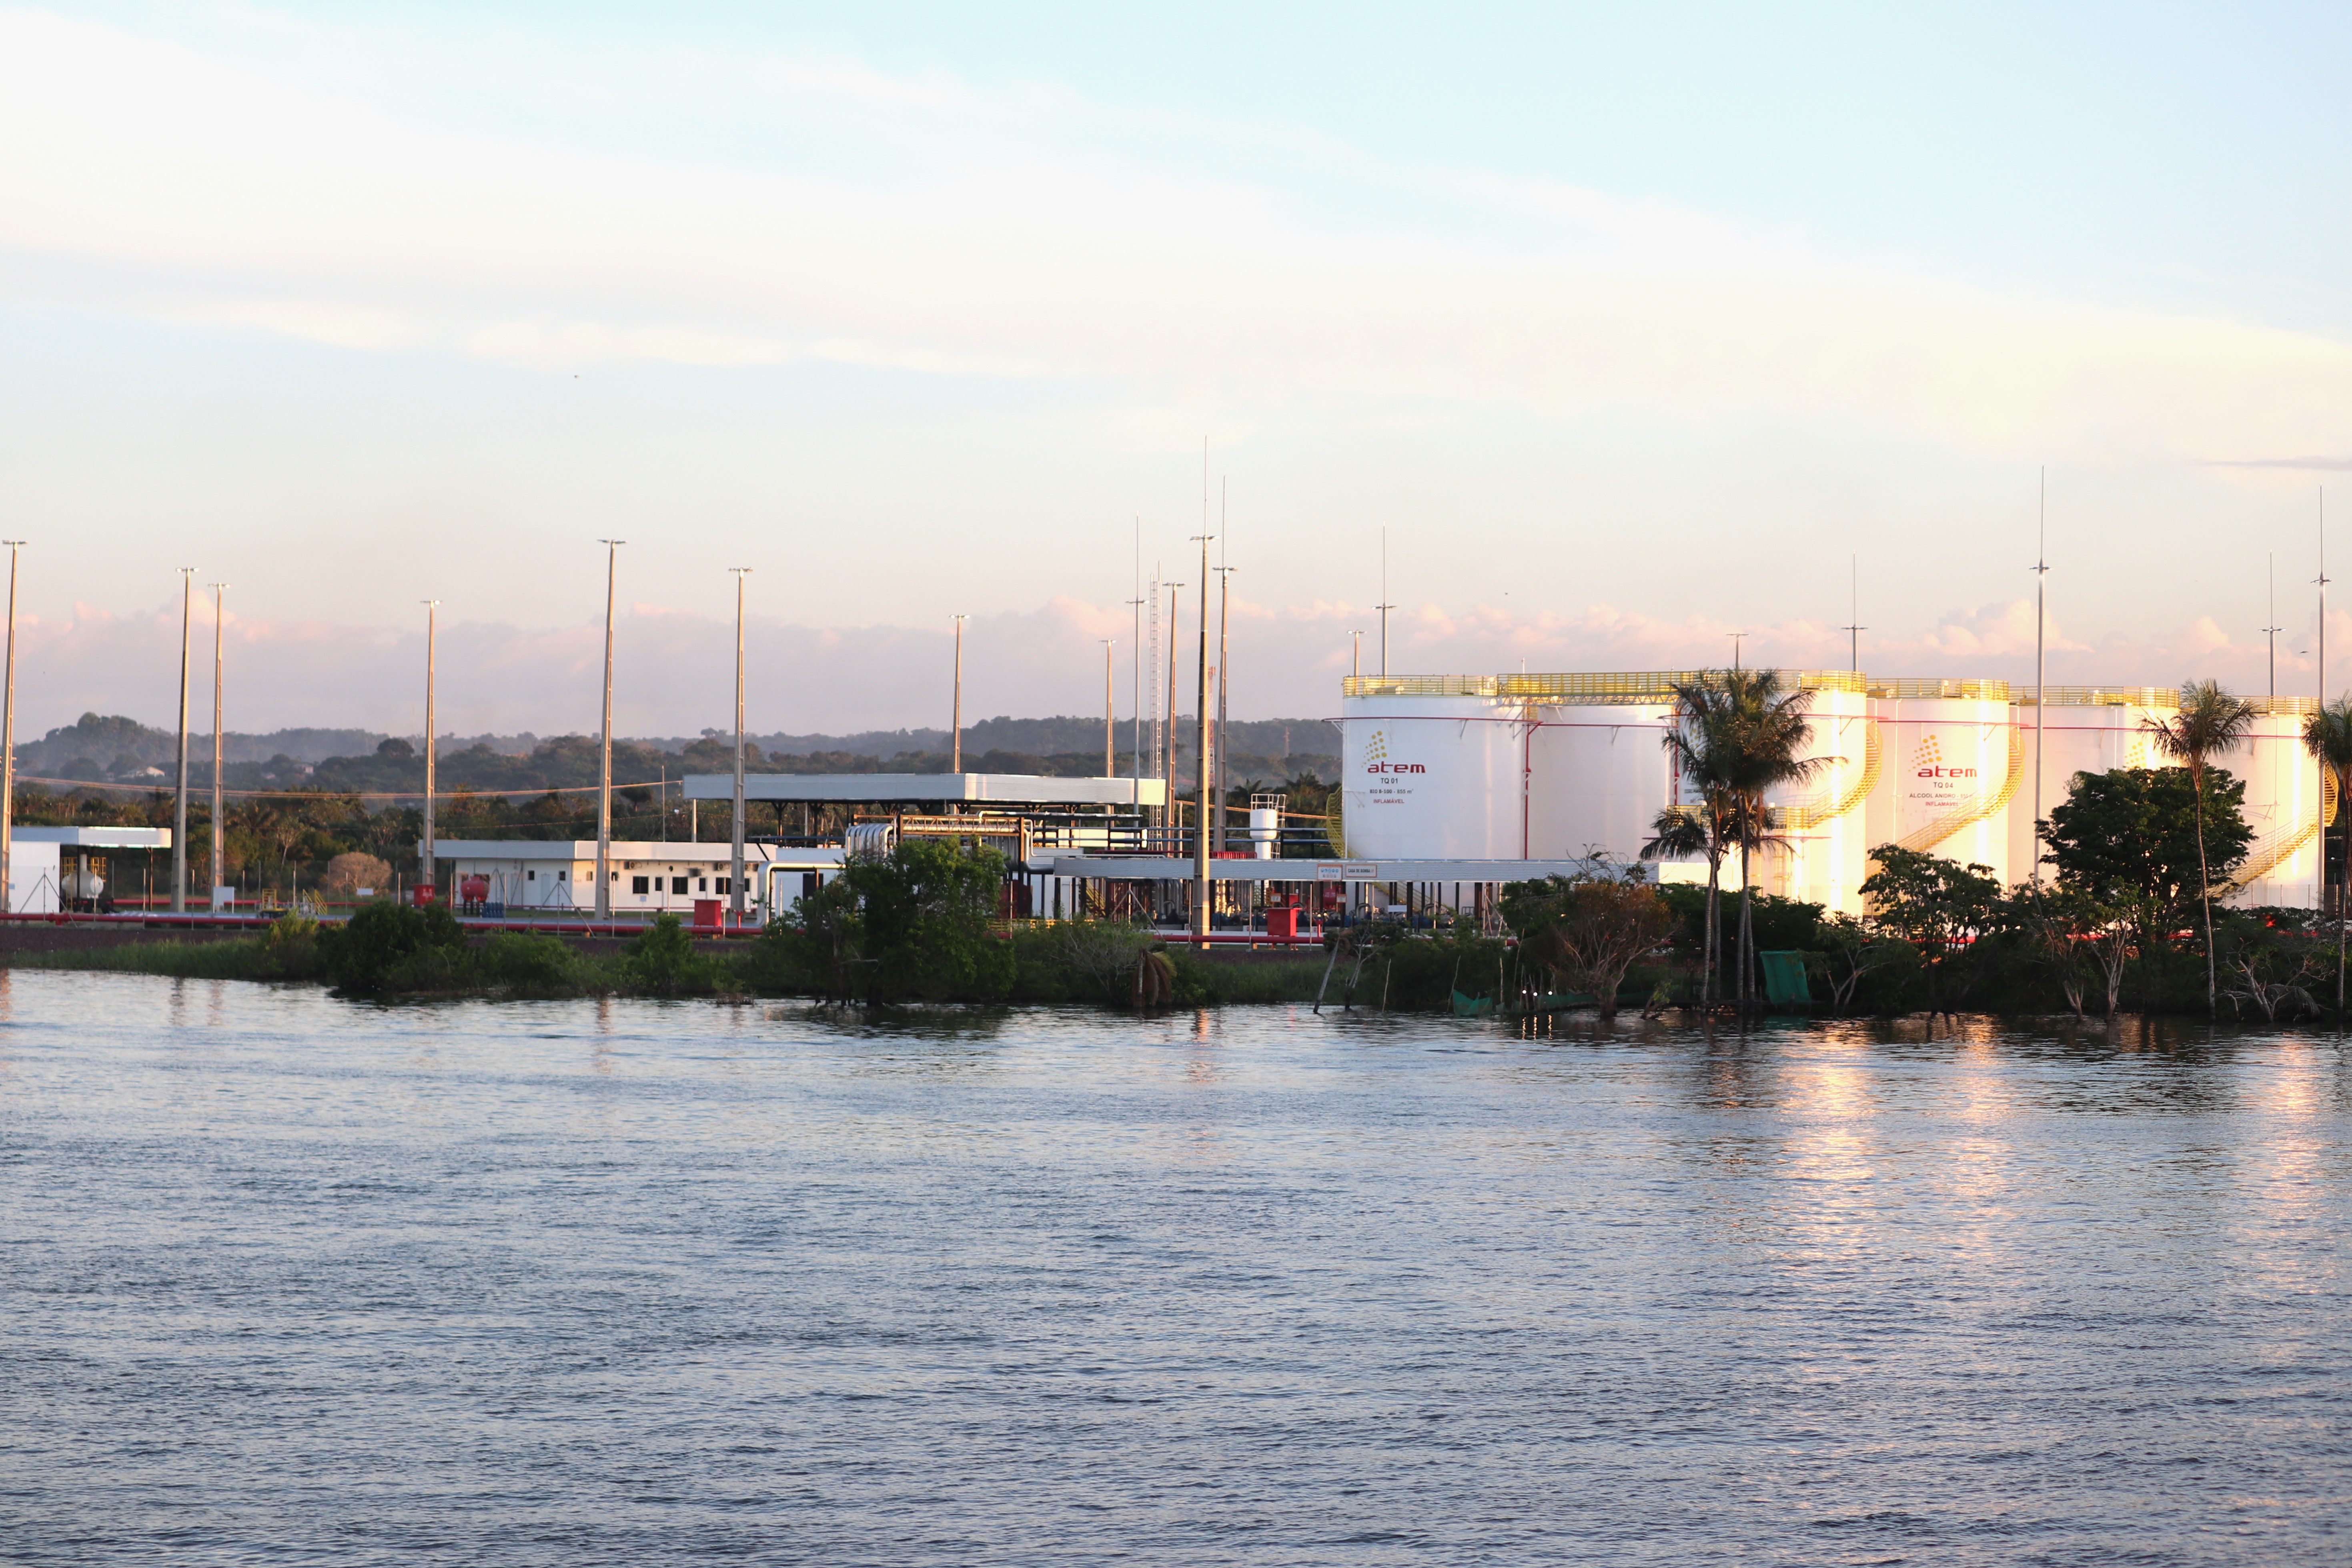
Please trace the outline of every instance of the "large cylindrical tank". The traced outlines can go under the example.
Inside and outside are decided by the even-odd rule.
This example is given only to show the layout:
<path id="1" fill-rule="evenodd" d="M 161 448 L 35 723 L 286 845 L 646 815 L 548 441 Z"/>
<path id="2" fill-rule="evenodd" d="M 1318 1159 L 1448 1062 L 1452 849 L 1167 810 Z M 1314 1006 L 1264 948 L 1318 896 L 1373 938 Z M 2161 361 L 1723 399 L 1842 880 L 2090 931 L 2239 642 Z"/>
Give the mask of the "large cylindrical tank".
<path id="1" fill-rule="evenodd" d="M 1823 905 L 1828 910 L 1860 913 L 1858 884 L 1866 874 L 1868 802 L 1885 769 L 1884 739 L 1860 677 L 1848 672 L 1802 672 L 1794 679 L 1805 689 L 1811 738 L 1799 754 L 1818 764 L 1811 779 L 1768 793 L 1772 836 L 1780 841 L 1751 872 L 1759 890 Z"/>
<path id="2" fill-rule="evenodd" d="M 2011 712 L 2019 743 L 2025 748 L 2022 775 L 2006 811 L 2009 865 L 2015 881 L 2031 879 L 2037 853 L 2035 841 L 2037 749 L 2039 752 L 2039 813 L 2043 820 L 2066 801 L 2075 774 L 2150 766 L 2150 743 L 2146 720 L 2168 716 L 2177 702 L 2177 694 L 2158 687 L 2046 687 L 2048 703 L 2038 722 L 2034 690 L 2018 687 Z"/>
<path id="3" fill-rule="evenodd" d="M 1344 850 L 1352 858 L 1498 858 L 1517 857 L 1517 709 L 1496 699 L 1491 678 L 1429 678 L 1349 679 L 1342 701 L 1342 776 Z"/>
<path id="4" fill-rule="evenodd" d="M 61 879 L 68 899 L 79 900 L 95 900 L 104 893 L 105 879 L 85 865 L 63 873 Z"/>
<path id="5" fill-rule="evenodd" d="M 2247 785 L 2242 809 L 2253 837 L 2246 860 L 2232 874 L 2229 902 L 2241 905 L 2315 909 L 2321 904 L 2319 834 L 2322 790 L 2316 763 L 2303 748 L 2302 725 L 2316 706 L 2315 698 L 2251 698 L 2260 712 L 2247 742 L 2215 762 Z"/>
<path id="6" fill-rule="evenodd" d="M 1533 702 L 1525 710 L 1533 725 L 1527 738 L 1528 772 L 1523 832 L 1514 837 L 1510 852 L 1536 858 L 1577 858 L 1605 856 L 1626 865 L 1635 862 L 1660 811 L 1674 801 L 1674 772 L 1663 743 L 1673 710 L 1661 693 L 1646 700 Z M 1631 683 L 1640 677 L 1596 677 Z"/>
<path id="7" fill-rule="evenodd" d="M 1870 848 L 1891 843 L 1969 865 L 1982 865 L 2004 885 L 2011 879 L 2008 811 L 2030 758 L 2018 739 L 2006 681 L 1886 679 L 1871 682 L 1884 755 L 1881 775 L 1866 810 L 1866 829 Z"/>

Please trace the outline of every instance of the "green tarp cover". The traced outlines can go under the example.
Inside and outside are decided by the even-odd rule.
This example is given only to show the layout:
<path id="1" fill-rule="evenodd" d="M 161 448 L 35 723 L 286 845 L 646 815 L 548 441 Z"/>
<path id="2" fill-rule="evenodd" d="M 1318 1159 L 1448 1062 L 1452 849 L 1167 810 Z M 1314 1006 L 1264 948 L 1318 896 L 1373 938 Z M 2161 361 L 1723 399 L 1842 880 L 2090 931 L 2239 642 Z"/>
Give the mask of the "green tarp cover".
<path id="1" fill-rule="evenodd" d="M 1805 954 L 1801 952 L 1780 951 L 1758 953 L 1762 964 L 1768 1001 L 1774 1004 L 1809 1005 L 1811 1000 L 1804 962 Z"/>

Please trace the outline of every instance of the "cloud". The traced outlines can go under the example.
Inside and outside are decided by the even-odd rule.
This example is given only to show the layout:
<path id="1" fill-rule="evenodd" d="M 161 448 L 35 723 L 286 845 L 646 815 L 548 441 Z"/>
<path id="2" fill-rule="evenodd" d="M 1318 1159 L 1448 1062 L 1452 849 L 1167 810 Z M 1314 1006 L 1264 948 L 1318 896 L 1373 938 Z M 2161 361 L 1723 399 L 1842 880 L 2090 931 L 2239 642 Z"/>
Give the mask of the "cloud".
<path id="1" fill-rule="evenodd" d="M 2352 470 L 2352 458 L 2304 457 L 2295 458 L 2258 458 L 2210 461 L 2206 466 L 2242 468 L 2270 468 L 2331 471 Z"/>
<path id="2" fill-rule="evenodd" d="M 0 285 L 16 295 L 174 319 L 235 321 L 358 350 L 459 353 L 535 365 L 635 360 L 728 366 L 810 360 L 962 375 L 1223 388 L 1237 397 L 1437 400 L 1559 413 L 1633 405 L 1697 416 L 1760 409 L 1902 429 L 1976 450 L 2047 454 L 2113 445 L 2258 467 L 2235 452 L 2330 448 L 2352 404 L 2352 348 L 2313 333 L 1994 291 L 1843 260 L 1693 214 L 1549 184 L 1358 162 L 1357 174 L 1396 200 L 1383 221 L 1315 218 L 1273 171 L 1257 182 L 1172 169 L 1122 112 L 1068 92 L 889 76 L 851 61 L 768 58 L 690 61 L 700 88 L 836 134 L 786 138 L 765 163 L 634 155 L 435 130 L 294 78 L 88 23 L 15 11 L 0 16 Z M 1219 125 L 1224 138 L 1261 136 L 1274 165 L 1299 153 L 1264 128 Z M 822 160 L 845 132 L 875 149 L 866 163 Z M 615 112 L 657 118 L 662 103 L 636 100 Z"/>
<path id="3" fill-rule="evenodd" d="M 1728 663 L 1732 631 L 1742 631 L 1744 662 L 1786 668 L 1845 668 L 1849 641 L 1842 630 L 1806 619 L 1744 627 L 1698 616 L 1669 620 L 1604 605 L 1527 616 L 1485 605 L 1455 609 L 1431 604 L 1404 608 L 1391 620 L 1391 668 L 1402 673 L 1692 669 Z M 952 642 L 945 631 L 883 626 L 822 629 L 755 617 L 748 624 L 749 721 L 754 731 L 835 731 L 947 724 L 952 696 Z M 225 624 L 228 728 L 244 732 L 307 725 L 413 731 L 422 724 L 424 650 L 419 632 L 231 616 Z M 1060 596 L 1026 611 L 974 616 L 965 635 L 966 718 L 1100 712 L 1104 638 L 1111 637 L 1119 718 L 1132 715 L 1138 649 L 1129 610 Z M 176 708 L 181 629 L 177 600 L 141 616 L 115 616 L 80 606 L 71 618 L 20 619 L 19 733 L 35 736 L 92 710 L 170 726 Z M 494 623 L 443 623 L 439 650 L 441 724 L 452 732 L 593 732 L 599 718 L 602 623 L 541 630 Z M 686 735 L 732 721 L 732 621 L 642 604 L 625 612 L 617 626 L 616 724 L 623 734 Z M 1232 619 L 1233 710 L 1238 718 L 1333 716 L 1357 627 L 1377 633 L 1377 610 L 1333 600 L 1273 606 L 1236 598 Z M 2202 616 L 2161 637 L 2084 643 L 2052 626 L 2046 647 L 2053 684 L 2172 685 L 2213 677 L 2246 692 L 2267 690 L 2268 644 L 2236 641 Z M 2021 686 L 2033 679 L 2032 605 L 2015 601 L 1950 612 L 1918 638 L 1866 641 L 1862 661 L 1873 674 L 2006 679 Z M 211 621 L 201 601 L 193 632 L 192 722 L 209 728 Z M 1197 631 L 1187 617 L 1175 654 L 1180 711 L 1192 710 Z M 2277 664 L 2284 689 L 2308 690 L 2315 668 L 2288 641 Z M 1163 641 L 1146 689 L 1164 691 L 1169 651 Z M 2352 647 L 2352 616 L 2336 616 L 2330 629 Z M 1366 637 L 1366 671 L 1377 670 L 1377 635 Z"/>

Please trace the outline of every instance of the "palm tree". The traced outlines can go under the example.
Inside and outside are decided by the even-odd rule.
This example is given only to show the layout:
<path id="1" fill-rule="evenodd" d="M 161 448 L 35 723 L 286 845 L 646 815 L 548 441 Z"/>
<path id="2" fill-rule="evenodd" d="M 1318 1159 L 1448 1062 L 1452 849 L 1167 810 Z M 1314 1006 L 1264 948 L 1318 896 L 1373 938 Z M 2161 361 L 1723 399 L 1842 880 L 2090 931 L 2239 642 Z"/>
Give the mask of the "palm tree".
<path id="1" fill-rule="evenodd" d="M 2252 704 L 2224 690 L 2215 680 L 2184 683 L 2178 710 L 2170 720 L 2143 719 L 2142 724 L 2158 752 L 2189 772 L 2195 801 L 2197 841 L 2200 854 L 2200 889 L 2209 984 L 2209 1018 L 2216 1014 L 2218 990 L 2203 816 L 2205 773 L 2215 757 L 2234 751 L 2244 742 L 2257 715 Z"/>
<path id="2" fill-rule="evenodd" d="M 2336 787 L 2338 822 L 2347 822 L 2347 803 L 2352 803 L 2352 696 L 2347 696 L 2312 714 L 2305 721 L 2303 737 L 2305 752 L 2326 769 Z M 2346 952 L 2343 894 L 2339 887 L 2335 911 L 2339 934 L 2337 1005 L 2340 1020 L 2345 1005 Z M 2321 833 L 2322 903 L 2326 905 L 2326 850 L 2325 826 Z"/>
<path id="3" fill-rule="evenodd" d="M 1718 916 L 1717 910 L 1720 867 L 1728 847 L 1727 838 L 1717 830 L 1720 816 L 1709 802 L 1695 806 L 1669 806 L 1661 810 L 1652 824 L 1653 837 L 1641 847 L 1640 858 L 1645 860 L 1704 856 L 1709 868 L 1703 943 L 1701 1008 L 1712 1004 Z"/>
<path id="4" fill-rule="evenodd" d="M 1663 742 L 1680 773 L 1696 786 L 1706 809 L 1706 830 L 1717 854 L 1710 861 L 1709 935 L 1713 942 L 1719 858 L 1731 847 L 1739 850 L 1741 882 L 1738 999 L 1743 1013 L 1749 1004 L 1752 988 L 1752 855 L 1784 842 L 1769 831 L 1766 793 L 1811 780 L 1834 759 L 1800 757 L 1811 739 L 1810 692 L 1787 687 L 1777 670 L 1736 669 L 1709 672 L 1675 686 L 1675 717 Z"/>

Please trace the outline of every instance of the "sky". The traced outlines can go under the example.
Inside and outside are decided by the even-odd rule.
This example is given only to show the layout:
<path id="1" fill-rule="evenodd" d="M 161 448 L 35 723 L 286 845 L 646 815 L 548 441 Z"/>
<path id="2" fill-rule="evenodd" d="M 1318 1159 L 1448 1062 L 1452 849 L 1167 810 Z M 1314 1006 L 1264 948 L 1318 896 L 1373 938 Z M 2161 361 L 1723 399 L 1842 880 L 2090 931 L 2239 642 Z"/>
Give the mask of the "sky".
<path id="1" fill-rule="evenodd" d="M 2046 517 L 2051 679 L 2267 686 L 2314 689 L 2323 486 L 2352 498 L 2352 118 L 2336 65 L 2352 54 L 2352 11 L 2322 6 L 1193 6 L 1147 16 L 1095 6 L 0 5 L 0 521 L 21 539 L 19 723 L 32 733 L 90 710 L 168 723 L 177 697 L 182 566 L 225 589 L 229 728 L 422 723 L 423 606 L 441 602 L 441 726 L 457 731 L 594 728 L 609 537 L 618 552 L 615 718 L 624 732 L 677 734 L 730 723 L 734 566 L 749 566 L 751 728 L 838 731 L 945 721 L 954 616 L 967 615 L 966 714 L 1098 711 L 1108 637 L 1119 712 L 1133 710 L 1139 584 L 1182 583 L 1181 638 L 1198 631 L 1201 532 L 1230 568 L 1233 710 L 1244 717 L 1328 715 L 1358 632 L 1397 671 L 1689 668 L 1748 659 L 1908 675 L 2031 678 L 2036 531 Z"/>

